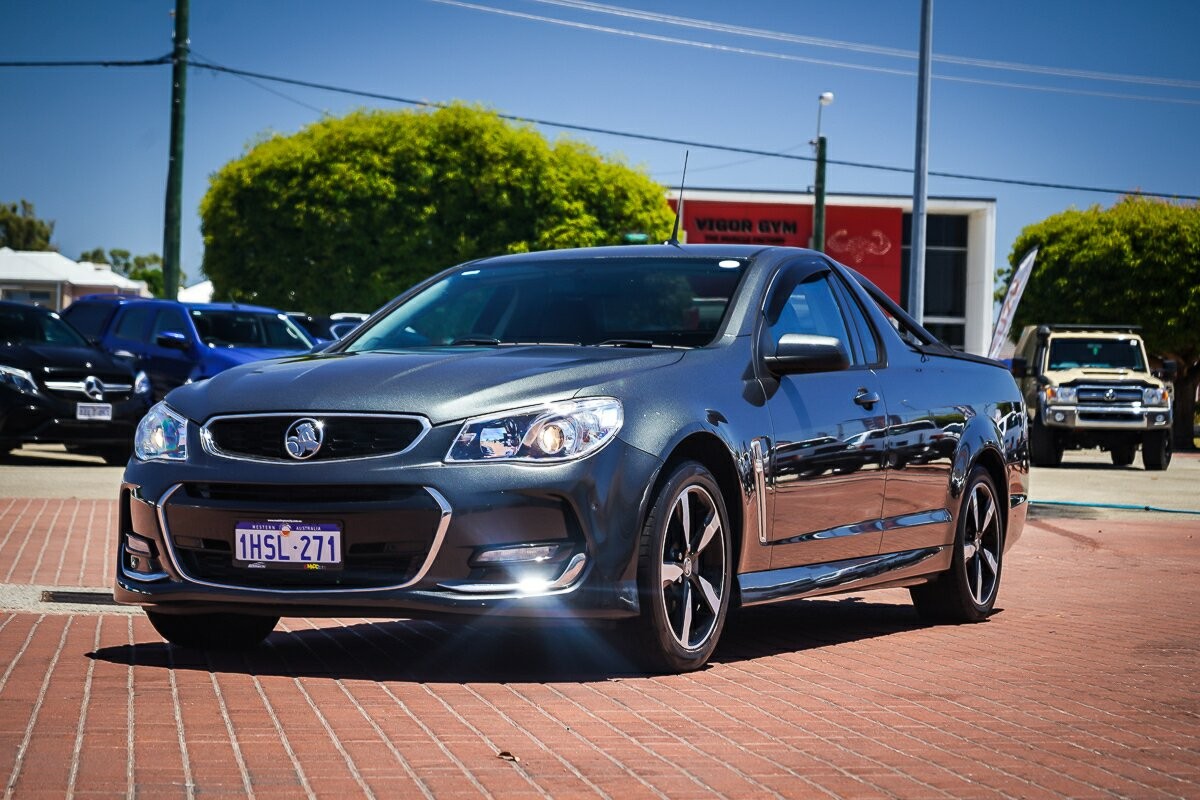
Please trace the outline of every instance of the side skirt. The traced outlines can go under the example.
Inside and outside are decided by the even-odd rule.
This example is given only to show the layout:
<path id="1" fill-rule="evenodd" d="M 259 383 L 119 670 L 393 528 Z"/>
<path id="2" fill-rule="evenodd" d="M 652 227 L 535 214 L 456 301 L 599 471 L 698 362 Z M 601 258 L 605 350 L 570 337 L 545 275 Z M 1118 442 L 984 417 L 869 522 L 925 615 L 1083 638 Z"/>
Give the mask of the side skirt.
<path id="1" fill-rule="evenodd" d="M 880 584 L 909 581 L 948 569 L 950 565 L 951 548 L 939 546 L 834 562 L 747 573 L 737 576 L 743 607 L 784 600 L 850 591 Z"/>

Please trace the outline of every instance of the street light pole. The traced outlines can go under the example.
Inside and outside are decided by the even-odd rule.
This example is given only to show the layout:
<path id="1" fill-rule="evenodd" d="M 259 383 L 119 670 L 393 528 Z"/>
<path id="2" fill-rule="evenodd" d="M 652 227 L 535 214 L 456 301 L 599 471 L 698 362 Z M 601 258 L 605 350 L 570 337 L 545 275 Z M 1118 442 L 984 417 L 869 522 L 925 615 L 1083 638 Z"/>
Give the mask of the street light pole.
<path id="1" fill-rule="evenodd" d="M 922 0 L 921 15 L 916 142 L 914 172 L 913 206 L 911 226 L 910 264 L 908 286 L 908 313 L 921 324 L 924 320 L 926 235 L 926 215 L 928 159 L 928 133 L 930 118 L 932 11 L 932 0 Z"/>
<path id="2" fill-rule="evenodd" d="M 827 91 L 821 93 L 818 98 L 817 135 L 814 141 L 816 148 L 816 169 L 814 185 L 814 202 L 812 248 L 820 252 L 824 252 L 825 242 L 825 182 L 826 160 L 826 138 L 820 134 L 821 124 L 821 115 L 823 108 L 833 102 L 834 96 L 832 92 Z"/>

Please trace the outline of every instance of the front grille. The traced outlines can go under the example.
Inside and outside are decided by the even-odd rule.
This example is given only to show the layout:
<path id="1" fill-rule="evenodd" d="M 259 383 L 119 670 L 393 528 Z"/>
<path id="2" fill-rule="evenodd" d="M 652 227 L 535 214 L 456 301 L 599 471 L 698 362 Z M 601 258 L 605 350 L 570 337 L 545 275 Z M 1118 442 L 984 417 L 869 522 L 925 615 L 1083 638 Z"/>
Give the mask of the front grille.
<path id="1" fill-rule="evenodd" d="M 196 578 L 225 585 L 266 589 L 376 588 L 403 584 L 412 578 L 423 562 L 426 551 L 415 544 L 402 549 L 402 543 L 368 542 L 351 544 L 345 549 L 344 562 L 340 569 L 306 570 L 284 569 L 250 569 L 233 564 L 231 542 L 212 539 L 190 540 L 187 548 L 176 542 L 176 552 L 185 571 Z"/>
<path id="2" fill-rule="evenodd" d="M 399 453 L 411 447 L 427 428 L 420 418 L 399 416 L 295 414 L 291 415 L 261 415 L 217 418 L 209 422 L 204 429 L 214 450 L 219 454 L 235 457 L 293 462 L 286 449 L 286 439 L 289 427 L 299 419 L 315 419 L 323 425 L 323 441 L 320 448 L 308 461 L 325 461 L 376 456 Z"/>
<path id="3" fill-rule="evenodd" d="M 133 394 L 133 386 L 131 376 L 126 374 L 80 370 L 75 368 L 49 368 L 42 377 L 43 389 L 50 395 L 82 402 L 97 402 L 85 393 L 85 382 L 88 377 L 94 377 L 103 383 L 103 397 L 99 402 L 116 402 L 128 399 Z"/>
<path id="4" fill-rule="evenodd" d="M 396 485 L 265 485 L 197 482 L 182 485 L 163 506 L 168 536 L 181 570 L 191 578 L 221 586 L 272 589 L 365 589 L 400 586 L 413 579 L 430 554 L 447 509 L 427 489 Z M 320 569 L 250 568 L 233 563 L 235 530 L 240 522 L 284 519 L 337 524 L 341 530 L 343 565 Z"/>
<path id="5" fill-rule="evenodd" d="M 1140 387 L 1088 385 L 1078 387 L 1077 392 L 1078 402 L 1082 404 L 1097 405 L 1110 405 L 1114 404 L 1127 405 L 1133 403 L 1140 403 L 1143 398 L 1143 392 Z"/>

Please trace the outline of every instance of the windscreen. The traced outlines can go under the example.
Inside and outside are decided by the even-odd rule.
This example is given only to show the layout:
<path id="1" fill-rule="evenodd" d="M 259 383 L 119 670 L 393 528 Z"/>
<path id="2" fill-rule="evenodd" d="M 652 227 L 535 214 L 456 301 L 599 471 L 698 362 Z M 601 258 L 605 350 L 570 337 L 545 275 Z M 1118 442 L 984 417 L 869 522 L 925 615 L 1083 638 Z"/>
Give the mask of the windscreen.
<path id="1" fill-rule="evenodd" d="M 0 342 L 12 344 L 46 344 L 84 347 L 88 344 L 79 333 L 55 314 L 47 313 L 31 307 L 27 308 L 16 306 L 1 306 L 0 311 Z"/>
<path id="2" fill-rule="evenodd" d="M 284 315 L 238 310 L 203 309 L 195 308 L 191 312 L 192 320 L 202 341 L 213 347 L 253 347 L 283 350 L 304 351 L 311 349 L 312 345 L 304 333 Z"/>
<path id="3" fill-rule="evenodd" d="M 520 344 L 553 344 L 700 347 L 712 343 L 747 262 L 743 259 L 671 258 L 604 258 L 573 261 L 542 260 L 512 261 L 465 268 L 422 290 L 364 331 L 347 348 L 347 352 L 420 347 Z"/>
<path id="4" fill-rule="evenodd" d="M 1080 368 L 1128 369 L 1135 371 L 1144 371 L 1145 367 L 1141 348 L 1137 339 L 1096 339 L 1054 338 L 1050 345 L 1049 370 L 1062 370 Z"/>

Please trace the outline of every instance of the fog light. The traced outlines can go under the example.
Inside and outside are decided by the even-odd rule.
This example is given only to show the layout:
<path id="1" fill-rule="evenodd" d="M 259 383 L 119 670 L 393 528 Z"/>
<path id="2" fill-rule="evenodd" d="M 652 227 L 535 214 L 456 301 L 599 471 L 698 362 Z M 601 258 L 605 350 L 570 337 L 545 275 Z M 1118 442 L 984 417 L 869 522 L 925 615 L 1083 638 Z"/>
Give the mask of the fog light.
<path id="1" fill-rule="evenodd" d="M 1161 414 L 1157 414 L 1155 418 L 1155 423 L 1160 425 L 1165 423 L 1165 416 Z"/>
<path id="2" fill-rule="evenodd" d="M 556 556 L 563 545 L 554 544 L 544 545 L 521 545 L 484 550 L 477 555 L 474 561 L 478 564 L 491 564 L 538 563 L 547 561 Z"/>
<path id="3" fill-rule="evenodd" d="M 126 534 L 125 541 L 126 550 L 130 552 L 150 557 L 155 555 L 153 544 L 149 541 L 133 534 Z"/>
<path id="4" fill-rule="evenodd" d="M 1062 412 L 1055 412 L 1054 417 L 1055 421 L 1062 423 L 1065 419 L 1065 414 Z"/>

